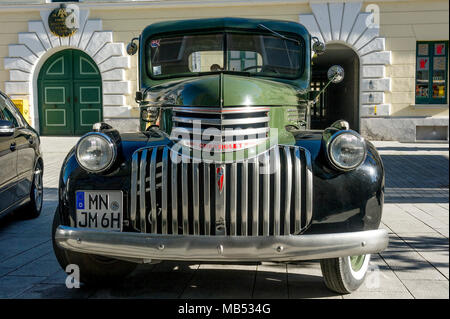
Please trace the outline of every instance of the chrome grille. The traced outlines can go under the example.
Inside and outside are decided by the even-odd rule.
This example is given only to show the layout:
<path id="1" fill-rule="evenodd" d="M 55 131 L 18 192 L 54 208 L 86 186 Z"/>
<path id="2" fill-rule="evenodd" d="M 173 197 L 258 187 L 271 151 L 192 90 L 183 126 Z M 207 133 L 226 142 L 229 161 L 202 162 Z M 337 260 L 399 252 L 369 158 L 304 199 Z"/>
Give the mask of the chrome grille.
<path id="1" fill-rule="evenodd" d="M 183 140 L 193 148 L 202 149 L 205 144 L 217 151 L 234 151 L 237 149 L 229 149 L 220 146 L 224 144 L 234 142 L 246 142 L 238 144 L 245 148 L 259 144 L 268 139 L 269 130 L 269 107 L 236 107 L 216 108 L 194 107 L 172 107 L 173 114 L 172 118 L 173 124 L 171 135 L 171 139 L 177 141 Z"/>
<path id="2" fill-rule="evenodd" d="M 312 215 L 312 182 L 311 157 L 307 150 L 301 147 L 280 145 L 274 147 L 255 158 L 226 164 L 208 163 L 185 158 L 182 162 L 180 155 L 165 146 L 140 149 L 133 154 L 132 167 L 130 220 L 136 230 L 144 233 L 161 234 L 254 236 L 299 234 L 310 223 Z"/>

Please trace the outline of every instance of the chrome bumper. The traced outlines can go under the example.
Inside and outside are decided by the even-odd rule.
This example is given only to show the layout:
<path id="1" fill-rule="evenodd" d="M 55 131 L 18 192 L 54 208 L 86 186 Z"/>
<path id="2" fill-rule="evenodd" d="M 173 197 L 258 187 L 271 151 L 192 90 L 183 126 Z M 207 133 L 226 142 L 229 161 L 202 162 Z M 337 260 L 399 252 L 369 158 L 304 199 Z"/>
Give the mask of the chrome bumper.
<path id="1" fill-rule="evenodd" d="M 64 226 L 59 226 L 56 231 L 55 236 L 56 243 L 61 247 L 71 251 L 139 261 L 152 260 L 216 261 L 288 261 L 332 258 L 382 252 L 388 246 L 388 235 L 386 230 L 382 229 L 356 232 L 327 234 L 271 236 L 200 236 L 168 235 L 122 232 L 110 232 L 97 230 L 73 228 Z"/>

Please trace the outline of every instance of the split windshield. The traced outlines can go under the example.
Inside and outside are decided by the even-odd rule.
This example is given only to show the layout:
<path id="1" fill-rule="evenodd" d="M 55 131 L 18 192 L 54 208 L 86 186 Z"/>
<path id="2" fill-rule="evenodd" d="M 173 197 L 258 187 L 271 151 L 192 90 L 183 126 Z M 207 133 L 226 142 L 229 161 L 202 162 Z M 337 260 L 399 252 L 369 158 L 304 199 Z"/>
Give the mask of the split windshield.
<path id="1" fill-rule="evenodd" d="M 303 41 L 298 38 L 294 41 L 282 38 L 275 35 L 260 34 L 216 33 L 214 34 L 200 34 L 155 38 L 149 39 L 146 45 L 147 70 L 153 79 L 181 76 L 189 76 L 220 72 L 239 73 L 250 75 L 256 75 L 286 78 L 296 78 L 300 76 L 302 71 L 304 55 L 304 48 Z"/>

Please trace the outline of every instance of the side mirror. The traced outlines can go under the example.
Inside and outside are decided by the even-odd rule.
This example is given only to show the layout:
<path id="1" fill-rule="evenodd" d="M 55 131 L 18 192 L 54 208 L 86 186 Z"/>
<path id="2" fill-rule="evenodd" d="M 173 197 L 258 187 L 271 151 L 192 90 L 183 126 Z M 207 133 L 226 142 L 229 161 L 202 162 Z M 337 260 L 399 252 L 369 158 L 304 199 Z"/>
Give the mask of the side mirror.
<path id="1" fill-rule="evenodd" d="M 137 38 L 133 38 L 130 43 L 129 42 L 126 48 L 126 53 L 131 56 L 137 53 L 138 47 L 136 43 L 133 42 L 139 39 Z"/>
<path id="2" fill-rule="evenodd" d="M 326 49 L 326 47 L 325 43 L 321 42 L 320 41 L 317 37 L 312 37 L 312 39 L 314 42 L 312 48 L 314 52 L 318 55 L 320 55 L 324 53 Z"/>
<path id="3" fill-rule="evenodd" d="M 141 111 L 141 120 L 145 122 L 150 123 L 153 125 L 157 125 L 158 120 L 160 111 L 160 108 L 158 107 L 149 107 L 145 108 L 142 108 Z"/>
<path id="4" fill-rule="evenodd" d="M 4 120 L 0 120 L 0 136 L 10 136 L 14 134 L 15 128 L 13 123 L 9 121 Z"/>
<path id="5" fill-rule="evenodd" d="M 339 65 L 333 65 L 328 69 L 327 76 L 329 81 L 336 84 L 336 83 L 340 83 L 344 78 L 344 68 Z"/>

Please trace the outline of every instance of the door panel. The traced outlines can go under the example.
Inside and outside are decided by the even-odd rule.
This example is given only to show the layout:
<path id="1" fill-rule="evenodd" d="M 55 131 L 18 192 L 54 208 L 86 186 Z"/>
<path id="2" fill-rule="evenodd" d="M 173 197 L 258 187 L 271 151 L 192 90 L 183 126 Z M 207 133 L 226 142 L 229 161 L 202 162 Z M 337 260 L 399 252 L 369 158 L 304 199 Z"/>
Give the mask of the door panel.
<path id="1" fill-rule="evenodd" d="M 72 89 L 71 81 L 42 81 L 42 92 L 43 92 L 40 111 L 41 125 L 41 133 L 49 135 L 60 135 L 73 134 L 73 118 Z"/>
<path id="2" fill-rule="evenodd" d="M 89 131 L 94 123 L 101 121 L 102 117 L 101 90 L 101 85 L 99 85 L 97 81 L 76 81 L 74 84 L 74 92 L 75 90 L 74 99 L 75 123 L 75 134 L 83 134 Z"/>

